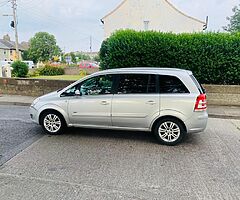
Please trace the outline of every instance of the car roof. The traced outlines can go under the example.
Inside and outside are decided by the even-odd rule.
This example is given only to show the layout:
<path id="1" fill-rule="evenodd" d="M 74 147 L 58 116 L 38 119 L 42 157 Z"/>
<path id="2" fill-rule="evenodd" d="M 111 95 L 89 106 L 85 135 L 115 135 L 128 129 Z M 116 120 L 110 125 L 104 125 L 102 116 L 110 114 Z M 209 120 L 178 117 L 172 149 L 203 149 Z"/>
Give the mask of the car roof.
<path id="1" fill-rule="evenodd" d="M 181 69 L 175 68 L 164 68 L 146 67 L 136 67 L 134 68 L 123 68 L 111 69 L 98 72 L 96 72 L 100 74 L 113 73 L 146 73 L 163 74 L 171 74 L 175 75 L 184 74 L 192 75 L 192 72 L 188 70 Z"/>

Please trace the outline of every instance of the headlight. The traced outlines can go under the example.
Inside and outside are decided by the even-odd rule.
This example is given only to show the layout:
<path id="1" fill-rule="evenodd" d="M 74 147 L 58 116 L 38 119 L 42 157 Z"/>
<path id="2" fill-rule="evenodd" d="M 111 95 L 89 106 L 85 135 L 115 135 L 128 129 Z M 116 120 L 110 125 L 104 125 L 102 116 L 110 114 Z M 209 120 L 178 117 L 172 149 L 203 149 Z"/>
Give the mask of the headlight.
<path id="1" fill-rule="evenodd" d="M 32 106 L 33 106 L 37 104 L 37 103 L 40 99 L 41 98 L 37 98 L 33 101 Z"/>

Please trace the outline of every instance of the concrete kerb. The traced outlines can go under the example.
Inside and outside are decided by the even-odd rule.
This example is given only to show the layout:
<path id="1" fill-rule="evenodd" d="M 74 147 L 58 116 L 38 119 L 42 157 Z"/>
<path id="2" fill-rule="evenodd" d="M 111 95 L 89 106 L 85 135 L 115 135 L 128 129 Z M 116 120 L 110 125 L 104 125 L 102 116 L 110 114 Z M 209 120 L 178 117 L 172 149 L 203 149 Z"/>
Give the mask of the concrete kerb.
<path id="1" fill-rule="evenodd" d="M 0 105 L 7 105 L 24 106 L 30 106 L 33 101 L 34 101 L 35 97 L 28 96 L 14 95 L 0 95 Z"/>
<path id="2" fill-rule="evenodd" d="M 232 115 L 233 116 L 229 115 L 225 115 L 213 114 L 209 114 L 209 118 L 225 119 L 227 119 L 240 120 L 240 116 L 236 116 Z"/>
<path id="3" fill-rule="evenodd" d="M 7 105 L 20 106 L 30 106 L 31 104 L 31 103 L 17 102 L 8 102 L 0 101 L 0 105 Z"/>

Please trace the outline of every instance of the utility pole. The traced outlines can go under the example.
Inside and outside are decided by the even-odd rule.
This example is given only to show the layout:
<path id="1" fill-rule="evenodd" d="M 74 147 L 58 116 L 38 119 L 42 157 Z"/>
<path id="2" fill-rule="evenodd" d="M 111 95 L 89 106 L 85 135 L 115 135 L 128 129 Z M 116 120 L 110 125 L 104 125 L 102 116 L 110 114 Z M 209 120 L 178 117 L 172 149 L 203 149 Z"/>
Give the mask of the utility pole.
<path id="1" fill-rule="evenodd" d="M 90 53 L 92 53 L 92 36 L 90 36 Z"/>
<path id="2" fill-rule="evenodd" d="M 14 29 L 15 31 L 15 39 L 16 55 L 16 59 L 19 60 L 19 47 L 18 38 L 17 23 L 16 11 L 17 9 L 17 4 L 16 0 L 11 0 L 13 12 Z"/>

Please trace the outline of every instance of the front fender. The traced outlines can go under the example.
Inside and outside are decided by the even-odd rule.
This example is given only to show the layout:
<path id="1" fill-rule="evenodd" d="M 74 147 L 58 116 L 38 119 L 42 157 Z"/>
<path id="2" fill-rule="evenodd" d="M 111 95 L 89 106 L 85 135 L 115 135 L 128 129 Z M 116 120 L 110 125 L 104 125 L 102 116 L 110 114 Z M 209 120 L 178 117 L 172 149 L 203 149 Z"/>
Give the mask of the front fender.
<path id="1" fill-rule="evenodd" d="M 38 117 L 38 122 L 39 120 L 40 114 L 45 110 L 46 110 L 50 109 L 55 110 L 60 113 L 61 113 L 65 120 L 67 125 L 69 124 L 69 118 L 67 113 L 64 109 L 57 105 L 53 104 L 48 104 L 46 105 L 45 105 L 39 108 Z"/>

